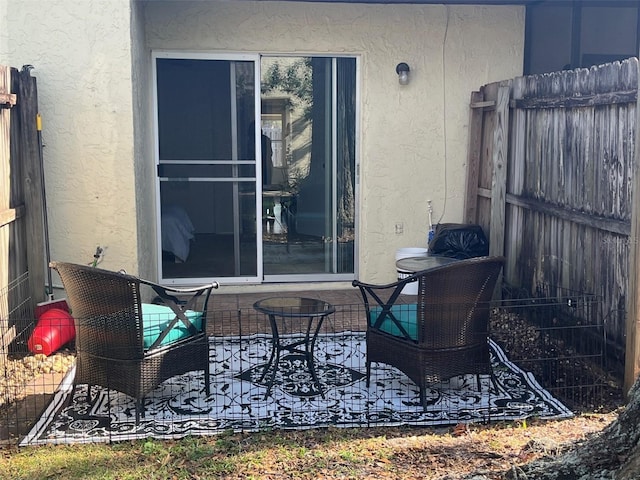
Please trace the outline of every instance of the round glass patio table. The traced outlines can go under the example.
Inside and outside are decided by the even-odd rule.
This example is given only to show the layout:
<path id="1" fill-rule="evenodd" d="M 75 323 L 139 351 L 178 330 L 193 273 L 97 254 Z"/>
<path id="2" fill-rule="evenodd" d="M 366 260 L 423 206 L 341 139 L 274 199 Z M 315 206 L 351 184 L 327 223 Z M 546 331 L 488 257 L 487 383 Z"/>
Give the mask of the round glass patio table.
<path id="1" fill-rule="evenodd" d="M 455 258 L 439 256 L 425 256 L 421 257 L 410 257 L 397 260 L 396 265 L 397 269 L 406 272 L 414 273 L 432 269 L 455 262 L 460 260 Z"/>
<path id="2" fill-rule="evenodd" d="M 325 318 L 336 311 L 334 306 L 324 300 L 296 297 L 271 297 L 254 302 L 254 309 L 268 316 L 273 336 L 271 354 L 259 381 L 263 381 L 267 373 L 271 370 L 271 374 L 265 395 L 265 399 L 269 396 L 274 382 L 280 359 L 281 350 L 304 355 L 309 372 L 321 395 L 324 399 L 324 392 L 316 374 L 313 353 L 317 337 Z"/>

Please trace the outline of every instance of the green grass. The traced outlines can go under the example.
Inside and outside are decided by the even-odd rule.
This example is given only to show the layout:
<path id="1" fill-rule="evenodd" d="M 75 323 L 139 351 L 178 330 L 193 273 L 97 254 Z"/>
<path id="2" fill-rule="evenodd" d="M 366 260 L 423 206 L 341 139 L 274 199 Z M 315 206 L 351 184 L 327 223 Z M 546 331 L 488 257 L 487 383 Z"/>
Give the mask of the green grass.
<path id="1" fill-rule="evenodd" d="M 0 469 L 3 478 L 23 480 L 63 478 L 68 479 L 142 479 L 146 480 L 165 479 L 222 478 L 268 478 L 272 475 L 282 478 L 316 478 L 330 472 L 342 477 L 359 478 L 359 468 L 371 461 L 371 453 L 362 454 L 369 449 L 378 450 L 377 459 L 389 457 L 389 451 L 375 445 L 384 439 L 365 429 L 324 429 L 311 432 L 268 432 L 252 434 L 225 434 L 209 437 L 188 437 L 178 441 L 145 440 L 107 444 L 65 445 L 18 448 L 0 450 Z"/>
<path id="2" fill-rule="evenodd" d="M 335 428 L 300 431 L 273 431 L 248 434 L 230 433 L 207 437 L 188 437 L 177 441 L 145 440 L 107 444 L 66 445 L 0 449 L 0 478 L 17 480 L 70 479 L 138 480 L 227 479 L 265 480 L 269 479 L 356 479 L 365 478 L 388 479 L 440 479 L 447 475 L 461 474 L 478 468 L 502 473 L 533 438 L 555 438 L 555 442 L 579 439 L 589 430 L 599 430 L 607 424 L 594 418 L 586 429 L 583 418 L 557 422 L 531 421 L 526 429 L 516 423 L 495 424 L 490 426 L 468 426 L 462 429 L 394 428 Z"/>
<path id="3" fill-rule="evenodd" d="M 228 448 L 229 442 L 220 439 L 222 446 L 218 445 L 219 440 L 202 437 L 190 437 L 179 441 L 164 441 L 148 440 L 107 445 L 83 445 L 32 447 L 16 450 L 4 450 L 0 463 L 0 471 L 4 472 L 3 477 L 17 480 L 58 478 L 73 479 L 171 479 L 215 478 L 233 473 L 237 466 L 244 462 L 243 455 L 239 455 Z"/>

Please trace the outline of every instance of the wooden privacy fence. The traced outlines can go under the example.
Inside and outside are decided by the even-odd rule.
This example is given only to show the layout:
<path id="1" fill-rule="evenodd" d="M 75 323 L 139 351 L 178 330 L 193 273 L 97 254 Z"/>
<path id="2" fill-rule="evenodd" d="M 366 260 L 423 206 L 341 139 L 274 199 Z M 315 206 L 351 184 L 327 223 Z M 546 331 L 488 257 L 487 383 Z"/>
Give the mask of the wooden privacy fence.
<path id="1" fill-rule="evenodd" d="M 23 330 L 33 322 L 33 311 L 35 304 L 45 299 L 45 279 L 43 205 L 42 191 L 43 179 L 40 142 L 36 122 L 38 109 L 36 85 L 36 79 L 30 75 L 30 67 L 24 67 L 21 71 L 0 65 L 0 368 L 6 358 L 8 347 L 15 337 L 29 333 Z"/>
<path id="2" fill-rule="evenodd" d="M 599 295 L 602 299 L 606 336 L 622 367 L 624 362 L 625 332 L 632 205 L 635 136 L 637 119 L 638 60 L 632 59 L 585 69 L 528 76 L 486 85 L 471 94 L 470 138 L 465 218 L 467 222 L 478 223 L 489 232 L 491 254 L 504 254 L 508 258 L 503 275 L 508 283 L 533 293 L 544 284 Z"/>

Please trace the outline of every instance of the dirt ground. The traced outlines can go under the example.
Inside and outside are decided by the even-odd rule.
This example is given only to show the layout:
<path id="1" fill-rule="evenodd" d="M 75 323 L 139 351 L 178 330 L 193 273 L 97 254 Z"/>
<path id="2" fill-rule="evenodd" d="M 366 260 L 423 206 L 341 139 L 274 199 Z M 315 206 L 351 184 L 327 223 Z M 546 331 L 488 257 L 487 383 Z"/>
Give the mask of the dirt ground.
<path id="1" fill-rule="evenodd" d="M 489 479 L 502 479 L 506 471 L 517 469 L 522 465 L 541 458 L 557 456 L 575 444 L 601 431 L 616 418 L 617 414 L 596 414 L 578 416 L 571 419 L 555 421 L 543 421 L 533 420 L 526 424 L 475 426 L 461 425 L 450 430 L 450 434 L 437 439 L 431 448 L 427 443 L 418 448 L 412 448 L 405 454 L 409 460 L 418 454 L 426 460 L 419 462 L 422 468 L 416 469 L 416 478 L 421 478 L 419 471 L 427 466 L 433 469 L 433 478 L 452 479 L 468 478 L 477 474 Z"/>
<path id="2" fill-rule="evenodd" d="M 616 412 L 580 415 L 570 419 L 505 423 L 460 425 L 450 428 L 420 428 L 398 427 L 360 429 L 333 429 L 245 434 L 235 434 L 224 439 L 224 443 L 236 445 L 233 450 L 239 455 L 260 448 L 258 472 L 253 462 L 240 463 L 232 475 L 219 477 L 227 479 L 250 478 L 266 480 L 288 478 L 319 478 L 327 480 L 350 479 L 503 480 L 508 477 L 535 480 L 536 477 L 514 476 L 514 472 L 521 472 L 524 465 L 539 459 L 555 458 L 576 445 L 599 433 L 618 417 Z M 305 451 L 304 456 L 292 452 Z M 216 458 L 224 456 L 220 451 Z M 284 446 L 295 445 L 295 449 Z"/>
<path id="3" fill-rule="evenodd" d="M 1 367 L 0 384 L 0 445 L 16 443 L 17 439 L 28 432 L 31 424 L 46 406 L 69 368 L 75 361 L 75 353 L 69 348 L 65 348 L 48 357 L 41 355 L 28 355 L 16 356 L 7 360 Z"/>

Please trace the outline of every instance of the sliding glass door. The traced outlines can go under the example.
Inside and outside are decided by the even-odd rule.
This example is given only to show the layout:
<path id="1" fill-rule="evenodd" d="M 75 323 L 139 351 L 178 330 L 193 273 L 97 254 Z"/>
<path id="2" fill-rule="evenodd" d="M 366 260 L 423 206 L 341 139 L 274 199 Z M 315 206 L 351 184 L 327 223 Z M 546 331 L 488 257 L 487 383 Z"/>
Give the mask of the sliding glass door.
<path id="1" fill-rule="evenodd" d="M 282 281 L 346 280 L 354 277 L 356 234 L 356 59 L 336 57 L 262 57 L 250 55 L 177 55 L 173 53 L 155 53 L 154 60 L 157 148 L 158 230 L 160 278 L 166 283 L 187 284 L 214 279 L 228 283 Z"/>
<path id="2" fill-rule="evenodd" d="M 355 260 L 355 208 L 356 184 L 355 180 L 356 134 L 356 58 L 326 57 L 263 57 L 261 62 L 262 128 L 272 147 L 265 150 L 271 155 L 267 167 L 270 173 L 263 187 L 262 201 L 265 218 L 263 233 L 263 262 L 265 279 L 273 281 L 353 279 Z"/>
<path id="3" fill-rule="evenodd" d="M 155 59 L 158 153 L 159 224 L 161 248 L 160 269 L 163 282 L 196 283 L 208 279 L 230 279 L 255 282 L 261 278 L 260 250 L 256 214 L 259 202 L 256 179 L 260 168 L 256 161 L 255 122 L 260 98 L 256 96 L 257 57 L 198 57 L 188 58 L 157 54 Z"/>

